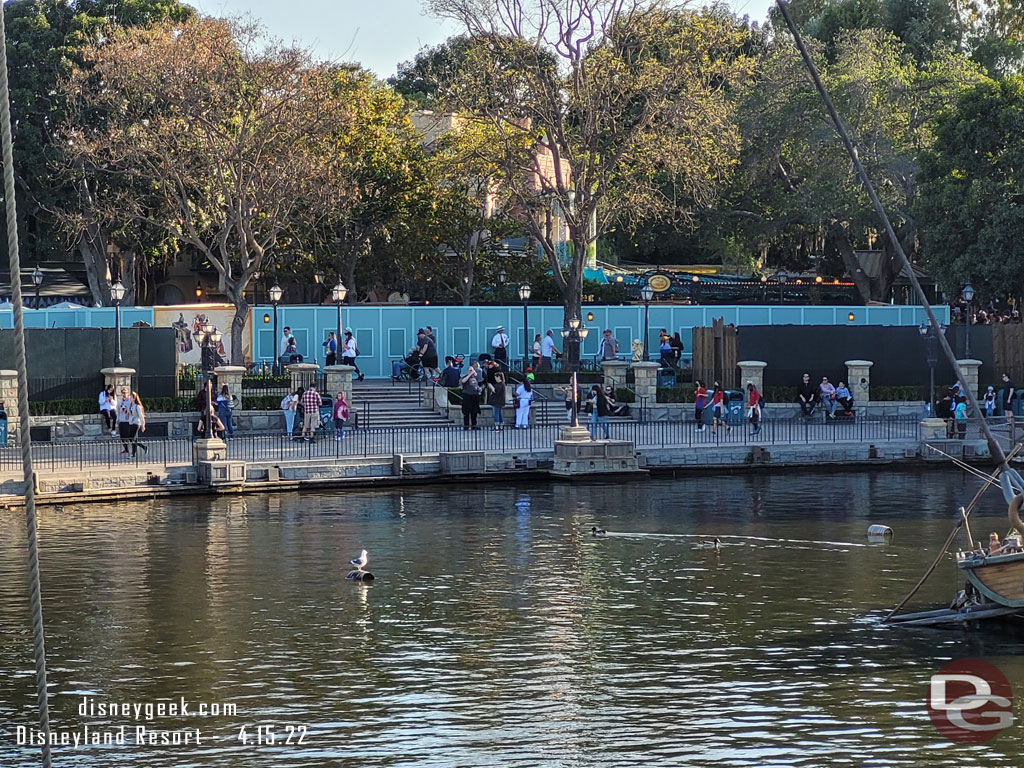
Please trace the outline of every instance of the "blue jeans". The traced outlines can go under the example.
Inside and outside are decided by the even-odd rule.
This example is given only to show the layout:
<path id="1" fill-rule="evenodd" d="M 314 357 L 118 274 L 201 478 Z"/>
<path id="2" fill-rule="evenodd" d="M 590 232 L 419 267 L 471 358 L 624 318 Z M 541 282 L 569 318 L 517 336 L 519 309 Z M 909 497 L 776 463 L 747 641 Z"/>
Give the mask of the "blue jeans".
<path id="1" fill-rule="evenodd" d="M 340 438 L 343 437 L 344 431 L 344 420 L 338 418 L 334 418 L 334 424 L 336 433 L 336 437 Z"/>
<path id="2" fill-rule="evenodd" d="M 493 421 L 495 425 L 503 425 L 503 411 L 502 407 L 498 406 L 492 406 L 493 417 Z"/>
<path id="3" fill-rule="evenodd" d="M 599 416 L 596 410 L 591 414 L 591 426 L 590 431 L 592 439 L 597 439 L 596 434 L 599 423 L 603 429 L 604 439 L 610 439 L 609 426 L 608 427 L 609 421 L 607 416 Z"/>
<path id="4" fill-rule="evenodd" d="M 283 410 L 286 424 L 286 434 L 290 437 L 294 429 L 294 424 L 296 415 L 296 411 L 289 409 Z"/>
<path id="5" fill-rule="evenodd" d="M 225 429 L 225 433 L 229 436 L 233 436 L 234 432 L 232 417 L 232 410 L 228 408 L 218 408 L 218 416 L 224 425 Z"/>
<path id="6" fill-rule="evenodd" d="M 832 398 L 824 398 L 822 401 L 823 407 L 827 410 L 829 415 L 832 416 L 834 415 L 837 405 L 837 400 Z"/>

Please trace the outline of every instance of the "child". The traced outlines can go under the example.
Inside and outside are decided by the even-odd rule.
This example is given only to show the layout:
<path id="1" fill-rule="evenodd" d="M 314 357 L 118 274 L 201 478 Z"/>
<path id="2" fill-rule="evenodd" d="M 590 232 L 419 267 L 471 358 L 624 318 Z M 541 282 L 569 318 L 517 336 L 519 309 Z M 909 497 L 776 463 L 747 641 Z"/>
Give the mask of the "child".
<path id="1" fill-rule="evenodd" d="M 349 417 L 349 407 L 345 399 L 344 392 L 338 392 L 333 408 L 333 417 L 336 433 L 336 440 L 341 441 L 344 437 L 344 424 Z"/>
<path id="2" fill-rule="evenodd" d="M 996 397 L 993 386 L 988 386 L 984 398 L 985 418 L 992 418 L 994 414 L 994 409 Z"/>

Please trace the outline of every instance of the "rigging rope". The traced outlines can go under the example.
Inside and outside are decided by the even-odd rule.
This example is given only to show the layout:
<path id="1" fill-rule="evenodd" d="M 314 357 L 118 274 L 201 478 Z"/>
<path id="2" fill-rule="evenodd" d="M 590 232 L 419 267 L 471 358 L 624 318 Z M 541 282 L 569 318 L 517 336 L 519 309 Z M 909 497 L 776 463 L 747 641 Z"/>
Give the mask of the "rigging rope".
<path id="1" fill-rule="evenodd" d="M 17 220 L 10 105 L 6 46 L 5 9 L 0 9 L 0 140 L 2 151 L 8 251 L 11 280 L 18 390 L 19 419 L 18 428 L 22 456 L 29 565 L 29 582 L 39 725 L 43 741 L 41 749 L 44 768 L 51 768 L 50 732 L 47 695 L 47 681 L 44 631 L 38 556 L 37 522 L 35 504 L 35 480 L 32 463 L 29 406 Z"/>

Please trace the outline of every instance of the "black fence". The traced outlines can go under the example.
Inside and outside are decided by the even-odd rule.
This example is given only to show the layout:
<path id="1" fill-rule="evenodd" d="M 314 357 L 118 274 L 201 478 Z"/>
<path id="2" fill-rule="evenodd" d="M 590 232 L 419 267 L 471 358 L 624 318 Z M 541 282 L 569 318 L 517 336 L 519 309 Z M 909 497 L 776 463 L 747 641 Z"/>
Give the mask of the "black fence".
<path id="1" fill-rule="evenodd" d="M 435 455 L 442 452 L 479 451 L 498 454 L 552 450 L 564 424 L 538 424 L 526 429 L 465 428 L 459 426 L 345 429 L 342 439 L 321 427 L 312 441 L 295 440 L 283 435 L 252 434 L 238 435 L 227 440 L 227 459 L 247 462 L 302 461 L 337 458 L 404 455 Z M 629 421 L 610 422 L 607 426 L 610 438 L 634 443 L 637 449 L 690 448 L 698 450 L 720 446 L 825 445 L 843 442 L 864 443 L 920 439 L 918 417 L 902 417 L 829 422 L 797 419 L 763 420 L 759 434 L 753 435 L 749 425 L 736 425 L 728 430 L 698 429 L 692 421 L 638 423 Z M 98 467 L 116 468 L 133 465 L 192 465 L 194 437 L 142 439 L 134 446 L 114 437 L 90 441 L 33 443 L 33 458 L 37 472 Z M 21 456 L 18 447 L 0 447 L 0 471 L 21 471 Z M 598 438 L 604 437 L 604 426 L 581 419 L 581 425 L 595 431 Z M 971 423 L 968 438 L 978 438 L 978 424 Z"/>

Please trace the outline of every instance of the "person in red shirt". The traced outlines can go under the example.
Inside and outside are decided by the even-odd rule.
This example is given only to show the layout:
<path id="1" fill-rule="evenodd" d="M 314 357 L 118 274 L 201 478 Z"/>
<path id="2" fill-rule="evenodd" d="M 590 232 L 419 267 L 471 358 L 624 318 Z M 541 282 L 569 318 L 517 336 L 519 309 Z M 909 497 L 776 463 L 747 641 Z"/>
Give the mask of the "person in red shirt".
<path id="1" fill-rule="evenodd" d="M 754 435 L 758 434 L 760 430 L 761 402 L 761 396 L 757 388 L 752 381 L 748 381 L 747 385 L 748 405 L 748 418 L 753 426 L 752 433 Z"/>
<path id="2" fill-rule="evenodd" d="M 707 403 L 708 393 L 701 380 L 695 380 L 695 419 L 698 431 L 705 431 L 706 426 L 703 422 L 703 413 Z"/>
<path id="3" fill-rule="evenodd" d="M 713 425 L 712 430 L 716 432 L 719 426 L 724 426 L 728 432 L 731 429 L 729 425 L 725 423 L 724 419 L 725 399 L 724 391 L 717 380 L 714 384 L 712 398 Z"/>

